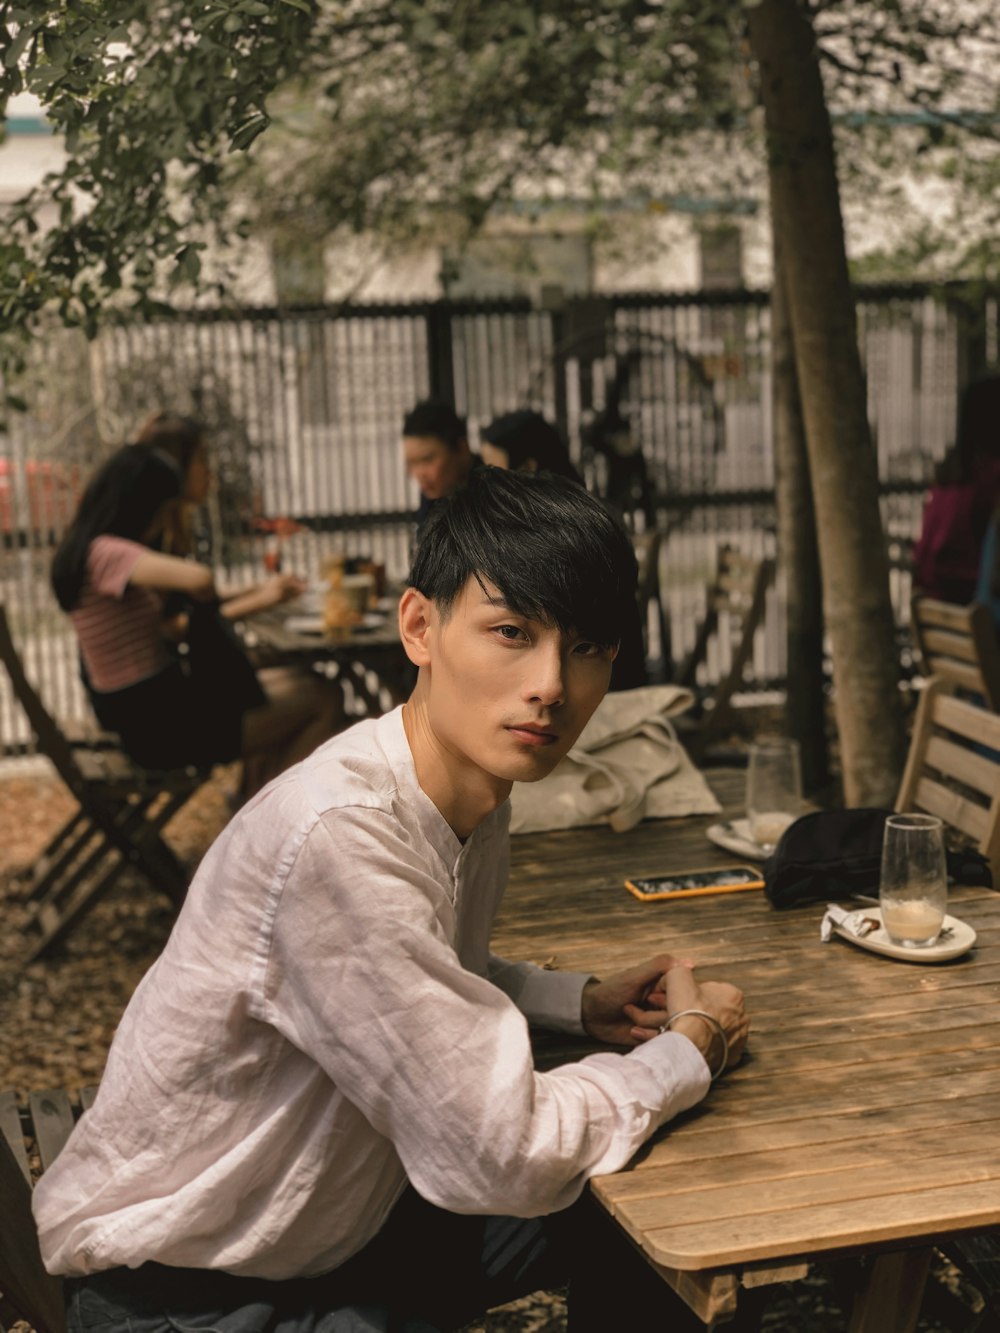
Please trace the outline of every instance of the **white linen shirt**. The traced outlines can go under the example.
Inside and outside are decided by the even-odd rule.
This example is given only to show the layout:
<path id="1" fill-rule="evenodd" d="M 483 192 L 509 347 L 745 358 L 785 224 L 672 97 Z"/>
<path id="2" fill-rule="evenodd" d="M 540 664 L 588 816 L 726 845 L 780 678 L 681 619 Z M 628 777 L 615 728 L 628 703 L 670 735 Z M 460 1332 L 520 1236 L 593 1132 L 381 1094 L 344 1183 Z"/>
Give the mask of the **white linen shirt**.
<path id="1" fill-rule="evenodd" d="M 377 1232 L 409 1179 L 424 1198 L 452 1212 L 535 1216 L 563 1208 L 578 1197 L 588 1176 L 619 1169 L 657 1126 L 701 1099 L 710 1083 L 706 1063 L 686 1037 L 668 1032 L 626 1056 L 604 1052 L 547 1073 L 534 1072 L 526 1019 L 578 1032 L 583 977 L 490 958 L 487 944 L 508 868 L 507 805 L 490 816 L 463 845 L 419 786 L 399 710 L 350 728 L 268 786 L 233 819 L 204 858 L 166 947 L 134 993 L 114 1040 L 97 1098 L 33 1193 L 44 1264 L 53 1273 L 75 1275 L 149 1261 L 279 1279 L 325 1272 L 343 1263 Z"/>

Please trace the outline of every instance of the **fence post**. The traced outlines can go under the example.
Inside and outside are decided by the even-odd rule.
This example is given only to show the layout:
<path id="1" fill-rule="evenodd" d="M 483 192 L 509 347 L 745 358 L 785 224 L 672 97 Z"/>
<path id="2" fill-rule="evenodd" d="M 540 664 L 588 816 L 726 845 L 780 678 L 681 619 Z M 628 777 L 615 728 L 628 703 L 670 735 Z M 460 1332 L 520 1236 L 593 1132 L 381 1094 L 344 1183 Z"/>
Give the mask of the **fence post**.
<path id="1" fill-rule="evenodd" d="M 987 368 L 986 296 L 983 292 L 964 291 L 957 297 L 952 297 L 949 303 L 955 315 L 957 328 L 957 372 L 959 395 L 966 386 L 983 375 Z"/>
<path id="2" fill-rule="evenodd" d="M 452 338 L 452 308 L 448 302 L 440 301 L 427 306 L 426 326 L 429 396 L 454 405 L 455 399 L 455 383 Z"/>

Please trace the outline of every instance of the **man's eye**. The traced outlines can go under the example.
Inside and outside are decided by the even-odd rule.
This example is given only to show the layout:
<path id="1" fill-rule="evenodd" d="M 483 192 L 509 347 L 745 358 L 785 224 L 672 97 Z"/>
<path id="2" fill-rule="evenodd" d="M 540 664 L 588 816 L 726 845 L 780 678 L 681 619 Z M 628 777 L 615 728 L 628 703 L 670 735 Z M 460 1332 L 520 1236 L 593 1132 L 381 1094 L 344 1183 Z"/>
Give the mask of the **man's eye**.
<path id="1" fill-rule="evenodd" d="M 500 636 L 509 641 L 515 641 L 524 637 L 524 632 L 518 627 L 511 625 L 502 625 L 497 628 L 497 632 Z"/>
<path id="2" fill-rule="evenodd" d="M 583 641 L 575 645 L 573 652 L 577 655 L 588 657 L 595 657 L 602 654 L 603 650 L 602 645 L 587 641 Z"/>

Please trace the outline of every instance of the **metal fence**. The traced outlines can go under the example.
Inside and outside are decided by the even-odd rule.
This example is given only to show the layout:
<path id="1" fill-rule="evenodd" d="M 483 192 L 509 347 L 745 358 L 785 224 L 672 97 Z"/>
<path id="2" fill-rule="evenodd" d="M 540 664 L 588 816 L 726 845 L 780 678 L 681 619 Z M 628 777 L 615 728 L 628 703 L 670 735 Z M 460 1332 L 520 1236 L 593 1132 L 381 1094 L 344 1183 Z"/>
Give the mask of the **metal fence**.
<path id="1" fill-rule="evenodd" d="M 166 408 L 193 413 L 208 426 L 217 485 L 206 516 L 204 548 L 236 584 L 259 577 L 266 539 L 258 531 L 260 518 L 294 517 L 305 530 L 286 539 L 286 566 L 313 575 L 333 550 L 379 559 L 396 580 L 407 572 L 417 495 L 403 468 L 399 439 L 402 414 L 422 396 L 448 397 L 467 418 L 473 448 L 484 425 L 498 413 L 531 405 L 559 423 L 590 488 L 614 500 L 639 527 L 653 521 L 663 530 L 662 583 L 672 658 L 680 661 L 693 642 L 717 548 L 723 540 L 760 554 L 774 554 L 773 474 L 768 301 L 765 293 L 593 297 L 546 310 L 508 301 L 301 309 L 185 312 L 152 323 L 111 325 L 92 343 L 62 329 L 39 341 L 19 391 L 28 411 L 10 415 L 0 439 L 0 591 L 32 674 L 51 706 L 63 716 L 86 716 L 72 632 L 47 590 L 50 556 L 87 472 L 149 413 Z M 972 375 L 997 362 L 998 296 L 902 287 L 858 290 L 858 316 L 887 533 L 900 558 L 892 580 L 897 615 L 905 621 L 909 588 L 905 553 L 919 526 L 922 489 L 953 436 L 959 390 Z M 782 605 L 776 588 L 756 648 L 752 677 L 758 685 L 780 683 L 784 670 Z M 26 731 L 0 679 L 0 745 L 9 753 L 25 746 Z M 727 669 L 723 652 L 705 665 L 707 683 Z"/>

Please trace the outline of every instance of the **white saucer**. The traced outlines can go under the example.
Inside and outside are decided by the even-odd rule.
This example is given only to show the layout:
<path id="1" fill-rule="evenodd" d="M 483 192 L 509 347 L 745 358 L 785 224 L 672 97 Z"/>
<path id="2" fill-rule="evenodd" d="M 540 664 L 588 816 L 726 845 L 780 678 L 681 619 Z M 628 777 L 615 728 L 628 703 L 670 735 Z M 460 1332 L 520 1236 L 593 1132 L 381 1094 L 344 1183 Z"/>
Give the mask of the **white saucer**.
<path id="1" fill-rule="evenodd" d="M 913 963 L 934 963 L 947 961 L 963 955 L 972 947 L 976 939 L 976 932 L 970 925 L 946 914 L 943 924 L 943 931 L 951 931 L 933 945 L 918 947 L 899 946 L 891 942 L 883 926 L 864 937 L 856 937 L 839 925 L 834 925 L 835 932 L 848 942 L 875 953 Z M 875 917 L 881 922 L 880 907 L 872 905 L 851 913 L 853 917 Z"/>
<path id="2" fill-rule="evenodd" d="M 742 818 L 711 825 L 706 831 L 708 838 L 717 845 L 738 855 L 754 860 L 764 861 L 770 853 L 754 840 L 750 835 L 750 824 L 748 819 Z"/>

